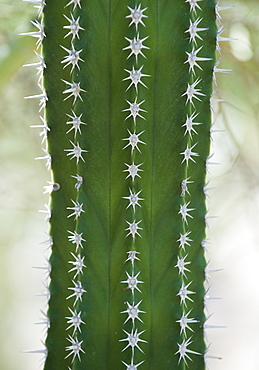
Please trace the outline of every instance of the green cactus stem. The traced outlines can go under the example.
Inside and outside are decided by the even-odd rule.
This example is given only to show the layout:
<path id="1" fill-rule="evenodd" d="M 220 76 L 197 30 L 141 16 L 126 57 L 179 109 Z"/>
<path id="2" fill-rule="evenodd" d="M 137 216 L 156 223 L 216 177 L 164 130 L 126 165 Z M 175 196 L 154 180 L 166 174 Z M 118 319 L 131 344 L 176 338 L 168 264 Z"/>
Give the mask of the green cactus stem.
<path id="1" fill-rule="evenodd" d="M 47 140 L 44 157 L 52 172 L 51 199 L 47 213 L 49 217 L 51 244 L 48 319 L 48 330 L 44 370 L 122 369 L 165 370 L 190 368 L 200 370 L 205 368 L 206 350 L 204 335 L 206 289 L 204 283 L 207 263 L 204 254 L 206 221 L 205 180 L 210 150 L 211 106 L 217 37 L 216 17 L 220 8 L 214 0 L 140 1 L 122 0 L 37 0 L 31 1 L 39 9 L 40 20 L 33 23 L 37 30 L 28 34 L 37 38 L 37 44 L 42 50 L 37 66 L 40 74 L 40 109 L 44 109 L 43 133 Z"/>

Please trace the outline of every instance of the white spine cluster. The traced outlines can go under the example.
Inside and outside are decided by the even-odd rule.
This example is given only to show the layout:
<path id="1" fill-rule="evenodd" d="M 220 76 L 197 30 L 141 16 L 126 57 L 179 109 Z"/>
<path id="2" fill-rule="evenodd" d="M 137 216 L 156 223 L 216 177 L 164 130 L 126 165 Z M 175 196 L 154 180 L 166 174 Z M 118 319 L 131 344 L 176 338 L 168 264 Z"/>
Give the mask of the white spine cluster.
<path id="1" fill-rule="evenodd" d="M 83 248 L 83 243 L 85 240 L 82 233 L 77 232 L 77 225 L 75 225 L 75 231 L 68 231 L 69 234 L 68 239 L 76 251 L 71 252 L 72 259 L 68 262 L 72 265 L 68 273 L 73 273 L 72 286 L 68 288 L 72 292 L 66 299 L 73 299 L 73 310 L 68 306 L 71 316 L 66 317 L 68 325 L 67 330 L 73 328 L 72 334 L 67 337 L 69 344 L 66 348 L 68 352 L 66 358 L 71 356 L 72 364 L 76 357 L 80 360 L 80 354 L 85 352 L 82 348 L 83 341 L 78 341 L 77 336 L 81 331 L 81 325 L 85 324 L 81 317 L 81 312 L 77 312 L 77 303 L 83 299 L 83 294 L 86 292 L 80 279 L 86 267 L 84 260 L 80 253 Z M 71 96 L 73 100 L 73 106 L 72 115 L 68 114 L 69 120 L 65 123 L 72 126 L 67 130 L 67 135 L 74 129 L 74 143 L 71 139 L 69 144 L 73 147 L 65 150 L 72 161 L 74 158 L 77 166 L 80 160 L 86 162 L 83 154 L 88 151 L 81 148 L 79 143 L 78 136 L 82 134 L 81 127 L 86 124 L 82 119 L 82 114 L 76 114 L 74 106 L 78 99 L 83 101 L 82 94 L 86 91 L 80 86 L 80 82 L 73 80 L 69 81 L 62 80 L 66 86 L 63 92 L 66 96 L 63 100 L 68 100 Z M 75 40 L 80 38 L 80 33 L 83 29 L 80 25 L 80 17 L 76 18 L 72 12 L 70 17 L 63 15 L 68 23 L 64 27 L 67 31 L 65 38 L 71 37 L 71 47 L 67 48 L 61 45 L 66 54 L 61 62 L 65 68 L 71 66 L 70 74 L 72 75 L 73 71 L 80 70 L 80 63 L 84 61 L 80 56 L 81 50 L 77 50 L 74 43 Z M 38 59 L 35 63 L 26 64 L 25 67 L 36 67 L 38 78 L 38 86 L 41 91 L 37 94 L 25 97 L 27 99 L 39 99 L 39 112 L 44 111 L 48 100 L 47 94 L 43 85 L 43 76 L 46 65 L 42 53 L 34 52 Z M 38 15 L 39 19 L 31 22 L 37 30 L 20 34 L 26 36 L 30 36 L 36 38 L 36 48 L 41 50 L 42 44 L 45 37 L 43 22 L 43 15 L 46 4 L 44 0 L 22 0 L 31 3 L 38 9 Z M 70 212 L 67 217 L 73 217 L 77 224 L 81 214 L 85 212 L 77 197 L 76 201 L 71 199 L 73 206 L 67 208 Z M 44 117 L 40 115 L 41 124 L 30 126 L 33 128 L 38 128 L 41 130 L 39 134 L 42 139 L 42 144 L 45 143 L 50 129 Z M 46 144 L 42 149 L 45 155 L 34 158 L 37 160 L 42 159 L 46 161 L 47 170 L 51 170 L 51 157 Z M 49 194 L 60 189 L 60 184 L 48 181 L 49 185 L 44 187 L 44 193 Z M 70 175 L 76 179 L 75 188 L 79 191 L 83 183 L 83 177 L 78 174 Z M 47 280 L 44 284 L 45 290 L 37 295 L 46 297 L 47 301 L 50 299 L 50 292 L 48 288 L 49 283 Z M 51 210 L 49 204 L 45 204 L 45 209 L 40 211 L 46 215 L 46 221 L 49 221 L 51 217 Z M 73 5 L 73 12 L 77 7 L 81 8 L 81 0 L 70 0 L 66 6 Z M 36 324 L 43 324 L 48 328 L 50 324 L 48 317 L 43 311 L 43 319 Z M 46 266 L 36 267 L 47 272 L 47 279 L 51 271 L 51 266 L 48 262 Z M 32 353 L 42 353 L 47 358 L 47 348 L 42 349 L 44 350 L 26 351 Z M 47 242 L 50 248 L 53 245 L 51 236 Z M 135 145 L 142 143 L 139 139 Z"/>
<path id="2" fill-rule="evenodd" d="M 189 36 L 190 51 L 186 52 L 187 58 L 184 63 L 188 65 L 189 75 L 189 81 L 182 96 L 185 100 L 186 107 L 188 112 L 185 123 L 181 125 L 185 130 L 183 134 L 187 141 L 186 148 L 180 154 L 182 157 L 182 163 L 185 167 L 185 172 L 184 177 L 180 183 L 180 195 L 182 198 L 182 203 L 178 212 L 182 221 L 182 232 L 179 236 L 179 253 L 177 257 L 176 267 L 182 282 L 177 296 L 179 296 L 182 313 L 178 320 L 180 335 L 183 341 L 178 344 L 178 350 L 174 353 L 179 356 L 178 364 L 182 361 L 188 366 L 187 361 L 192 360 L 191 355 L 200 355 L 202 354 L 188 348 L 192 342 L 190 332 L 194 332 L 195 325 L 199 322 L 197 319 L 189 317 L 191 311 L 188 305 L 195 300 L 195 292 L 190 287 L 192 283 L 190 279 L 192 268 L 192 263 L 188 259 L 188 254 L 185 250 L 191 249 L 193 240 L 189 237 L 193 230 L 189 226 L 188 221 L 194 219 L 196 210 L 191 207 L 193 181 L 190 175 L 190 166 L 195 166 L 196 162 L 200 161 L 198 149 L 199 130 L 202 129 L 203 122 L 199 121 L 199 115 L 197 103 L 202 102 L 205 96 L 202 90 L 202 73 L 204 63 L 212 59 L 202 54 L 203 45 L 197 45 L 203 43 L 203 36 L 208 29 L 207 27 L 202 27 L 202 12 L 203 0 L 184 0 L 190 7 L 190 19 L 189 28 L 184 32 Z"/>
<path id="3" fill-rule="evenodd" d="M 129 194 L 122 198 L 127 200 L 126 209 L 133 210 L 133 215 L 132 220 L 126 220 L 128 227 L 124 229 L 127 232 L 126 237 L 132 237 L 132 248 L 127 252 L 128 256 L 125 262 L 131 263 L 130 268 L 131 272 L 126 271 L 127 279 L 122 281 L 121 283 L 127 284 L 126 289 L 130 289 L 132 297 L 130 301 L 125 302 L 128 308 L 120 313 L 128 314 L 124 322 L 132 322 L 132 327 L 131 332 L 124 331 L 126 337 L 119 341 L 127 343 L 123 350 L 131 349 L 131 359 L 130 363 L 123 362 L 127 369 L 137 369 L 144 361 L 135 364 L 134 354 L 137 350 L 144 353 L 140 344 L 147 342 L 140 337 L 145 331 L 139 331 L 137 323 L 144 323 L 139 314 L 146 313 L 139 308 L 143 300 L 136 300 L 136 293 L 141 291 L 140 284 L 145 283 L 138 278 L 142 271 L 136 272 L 136 261 L 140 261 L 138 255 L 140 254 L 136 249 L 137 241 L 141 236 L 142 227 L 141 222 L 136 216 L 137 209 L 141 207 L 144 200 L 140 195 L 142 189 L 137 188 L 134 182 L 136 177 L 141 178 L 140 172 L 144 170 L 140 168 L 142 163 L 135 164 L 134 159 L 137 152 L 141 154 L 141 147 L 147 144 L 139 137 L 146 131 L 137 129 L 137 125 L 140 119 L 145 120 L 145 114 L 147 111 L 143 108 L 146 101 L 140 101 L 138 98 L 139 90 L 148 88 L 144 81 L 149 75 L 144 73 L 145 68 L 144 64 L 138 65 L 140 59 L 146 58 L 145 51 L 149 49 L 146 45 L 146 41 L 149 36 L 141 38 L 139 28 L 145 27 L 144 19 L 148 17 L 144 13 L 148 8 L 141 8 L 141 4 L 137 4 L 134 8 L 128 7 L 130 14 L 125 17 L 131 20 L 129 27 L 134 26 L 136 34 L 133 39 L 125 38 L 130 44 L 122 49 L 129 52 L 126 58 L 132 60 L 132 65 L 131 69 L 125 69 L 128 75 L 122 80 L 129 82 L 125 90 L 134 90 L 135 94 L 135 99 L 127 102 L 129 106 L 123 111 L 128 113 L 125 119 L 133 124 L 132 130 L 128 129 L 128 137 L 121 139 L 127 142 L 122 150 L 130 150 L 131 160 L 130 164 L 124 163 L 128 167 L 123 171 L 128 173 L 126 179 L 131 178 L 131 184 L 129 188 Z"/>
<path id="4" fill-rule="evenodd" d="M 188 279 L 191 272 L 191 263 L 188 259 L 188 253 L 186 253 L 186 249 L 190 248 L 193 241 L 189 236 L 193 230 L 188 229 L 188 220 L 195 218 L 195 209 L 188 207 L 191 203 L 191 189 L 188 185 L 194 183 L 189 174 L 189 165 L 195 166 L 196 160 L 199 160 L 198 146 L 199 140 L 199 130 L 202 129 L 202 122 L 196 122 L 199 113 L 196 107 L 206 97 L 201 88 L 202 82 L 202 65 L 212 59 L 205 56 L 201 56 L 203 36 L 209 29 L 206 27 L 202 27 L 203 0 L 184 0 L 190 7 L 190 21 L 189 28 L 184 32 L 189 34 L 189 39 L 191 46 L 191 52 L 186 52 L 187 56 L 185 63 L 189 65 L 189 71 L 190 79 L 185 91 L 181 96 L 186 99 L 186 104 L 188 111 L 185 123 L 181 126 L 185 128 L 184 136 L 187 136 L 187 145 L 185 150 L 179 154 L 183 156 L 182 162 L 185 166 L 185 177 L 181 182 L 180 186 L 183 203 L 180 206 L 179 213 L 182 219 L 183 227 L 183 231 L 177 241 L 179 242 L 179 252 L 176 267 L 182 279 L 182 284 L 178 294 L 182 308 L 182 316 L 177 321 L 180 326 L 180 333 L 183 342 L 178 344 L 178 350 L 175 354 L 179 354 L 179 363 L 182 361 L 188 366 L 187 360 L 192 360 L 190 355 L 200 355 L 202 354 L 188 348 L 192 341 L 189 335 L 193 331 L 193 325 L 197 324 L 198 320 L 189 317 L 191 310 L 188 311 L 188 301 L 192 303 L 195 298 L 195 292 L 189 289 L 192 282 Z M 224 41 L 228 41 L 229 39 L 221 36 L 223 29 L 221 25 L 221 19 L 219 11 L 230 7 L 220 7 L 217 1 L 215 9 L 216 17 L 219 23 L 219 29 L 215 40 L 218 52 L 220 52 L 219 42 Z M 213 71 L 214 88 L 216 89 L 216 80 L 215 73 L 221 72 L 226 74 L 230 70 L 218 68 L 219 61 L 215 63 Z M 205 268 L 205 278 L 206 290 L 209 291 L 208 272 L 219 271 L 219 269 L 213 270 Z M 208 156 L 205 165 L 207 172 L 209 165 L 217 163 L 209 161 L 213 154 Z M 204 196 L 208 198 L 208 189 L 207 184 L 203 187 Z M 208 300 L 215 299 L 210 297 L 206 293 L 204 301 L 205 308 Z M 205 363 L 208 358 L 220 358 L 213 356 L 207 356 L 208 347 L 204 355 Z M 214 111 L 212 107 L 212 101 L 222 101 L 222 99 L 214 99 L 210 98 L 212 115 Z M 206 251 L 206 245 L 207 241 L 205 238 L 200 245 Z M 204 333 L 208 328 L 220 326 L 213 326 L 205 324 L 203 325 Z M 206 215 L 204 221 L 205 225 L 207 226 L 208 215 Z M 199 70 L 199 77 L 195 76 Z M 206 320 L 211 317 L 207 315 Z"/>
<path id="5" fill-rule="evenodd" d="M 81 330 L 81 326 L 85 324 L 81 317 L 81 311 L 78 311 L 78 303 L 83 300 L 83 296 L 87 292 L 81 280 L 85 268 L 87 267 L 84 262 L 85 256 L 80 255 L 83 249 L 85 240 L 82 233 L 77 231 L 81 215 L 85 212 L 83 204 L 79 202 L 80 193 L 80 189 L 83 183 L 83 178 L 79 173 L 70 176 L 76 179 L 75 187 L 77 191 L 77 200 L 72 200 L 73 206 L 67 208 L 70 212 L 67 217 L 73 217 L 75 222 L 74 231 L 68 230 L 68 238 L 74 250 L 70 252 L 73 259 L 67 262 L 72 265 L 68 272 L 73 274 L 72 283 L 74 285 L 68 288 L 72 293 L 66 298 L 73 301 L 73 307 L 67 307 L 71 315 L 66 317 L 68 326 L 66 330 L 73 329 L 72 335 L 69 335 L 67 339 L 70 344 L 65 348 L 68 353 L 66 358 L 71 358 L 71 364 L 77 357 L 81 361 L 81 355 L 86 353 L 83 349 L 83 340 L 79 341 L 77 337 Z M 65 68 L 70 66 L 71 81 L 62 80 L 66 86 L 62 94 L 68 95 L 63 100 L 73 98 L 71 114 L 67 111 L 66 115 L 70 119 L 64 124 L 72 126 L 65 132 L 68 134 L 73 131 L 74 141 L 70 140 L 69 141 L 72 148 L 64 149 L 71 161 L 75 160 L 77 169 L 80 161 L 85 162 L 85 158 L 84 153 L 89 152 L 80 146 L 80 139 L 79 135 L 82 135 L 82 125 L 86 125 L 82 118 L 83 113 L 77 111 L 75 104 L 78 100 L 83 101 L 83 95 L 86 91 L 80 86 L 80 81 L 73 79 L 73 72 L 80 72 L 80 63 L 85 61 L 80 56 L 82 49 L 77 50 L 75 44 L 76 40 L 80 39 L 80 33 L 85 30 L 80 25 L 80 17 L 75 17 L 75 11 L 78 6 L 81 10 L 81 4 L 80 0 L 72 0 L 67 3 L 66 8 L 73 4 L 73 9 L 70 13 L 70 17 L 63 15 L 67 23 L 63 28 L 67 31 L 63 39 L 71 38 L 70 48 L 60 45 L 66 54 L 61 62 Z"/>

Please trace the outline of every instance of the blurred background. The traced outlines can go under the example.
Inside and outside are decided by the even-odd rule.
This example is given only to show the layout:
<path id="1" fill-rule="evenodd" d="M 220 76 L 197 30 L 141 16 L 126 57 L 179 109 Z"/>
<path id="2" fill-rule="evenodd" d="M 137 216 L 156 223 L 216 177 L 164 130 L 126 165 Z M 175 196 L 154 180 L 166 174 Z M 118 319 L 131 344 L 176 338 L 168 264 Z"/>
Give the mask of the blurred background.
<path id="1" fill-rule="evenodd" d="M 208 202 L 209 216 L 217 216 L 209 219 L 207 257 L 210 269 L 224 269 L 219 272 L 211 273 L 211 288 L 208 294 L 219 299 L 207 301 L 208 312 L 212 314 L 207 325 L 218 325 L 227 327 L 207 329 L 210 356 L 222 357 L 222 359 L 208 359 L 208 368 L 212 370 L 258 370 L 259 326 L 258 314 L 259 310 L 259 245 L 257 233 L 259 229 L 259 45 L 259 0 L 247 0 L 241 1 L 221 0 L 219 6 L 234 5 L 232 9 L 221 11 L 224 29 L 221 35 L 238 40 L 220 42 L 222 52 L 220 68 L 232 69 L 231 73 L 217 74 L 218 91 L 215 98 L 227 99 L 224 103 L 214 105 L 215 119 L 212 147 L 213 156 L 210 162 L 221 163 L 209 166 L 210 192 Z M 32 268 L 46 264 L 44 257 L 48 255 L 44 241 L 48 239 L 44 214 L 38 212 L 48 201 L 48 195 L 43 194 L 43 188 L 51 178 L 43 161 L 35 161 L 35 157 L 45 156 L 41 148 L 40 130 L 29 126 L 42 124 L 38 117 L 38 101 L 24 100 L 24 96 L 38 94 L 36 70 L 32 68 L 21 68 L 23 64 L 35 62 L 35 39 L 18 36 L 22 32 L 27 32 L 33 29 L 30 23 L 37 15 L 32 5 L 18 0 L 0 0 L 0 167 L 1 256 L 0 261 L 1 292 L 0 305 L 0 368 L 6 370 L 35 370 L 40 368 L 42 355 L 36 354 L 25 354 L 24 350 L 44 349 L 41 341 L 44 337 L 43 325 L 33 325 L 43 319 L 41 309 L 46 309 L 44 297 L 34 295 L 44 291 L 44 271 Z"/>

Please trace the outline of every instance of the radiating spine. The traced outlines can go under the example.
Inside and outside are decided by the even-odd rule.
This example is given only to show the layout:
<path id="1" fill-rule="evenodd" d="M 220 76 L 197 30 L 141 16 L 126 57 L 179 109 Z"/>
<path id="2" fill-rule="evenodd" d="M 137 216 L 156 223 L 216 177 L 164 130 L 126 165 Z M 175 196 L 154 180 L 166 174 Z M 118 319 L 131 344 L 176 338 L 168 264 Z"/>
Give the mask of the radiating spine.
<path id="1" fill-rule="evenodd" d="M 80 26 L 80 17 L 75 15 L 78 6 L 81 10 L 81 5 L 80 1 L 69 1 L 66 6 L 74 5 L 69 17 L 64 14 L 64 18 L 69 23 L 62 27 L 67 31 L 64 37 L 72 40 L 69 48 L 59 45 L 67 53 L 61 62 L 65 68 L 70 67 L 70 71 L 71 81 L 61 80 L 66 84 L 66 88 L 62 94 L 70 94 L 64 98 L 64 101 L 72 97 L 73 100 L 71 112 L 66 112 L 66 116 L 70 119 L 65 122 L 66 125 L 71 125 L 70 129 L 65 134 L 73 133 L 73 141 L 69 140 L 72 149 L 63 149 L 71 160 L 76 159 L 76 175 L 69 175 L 77 180 L 74 186 L 76 190 L 76 200 L 71 199 L 73 206 L 67 208 L 71 212 L 67 217 L 73 217 L 75 222 L 74 231 L 68 230 L 68 240 L 75 245 L 75 250 L 70 252 L 72 258 L 68 263 L 73 267 L 67 272 L 74 275 L 71 282 L 73 286 L 69 287 L 70 293 L 67 297 L 68 302 L 71 302 L 70 298 L 74 299 L 73 306 L 68 306 L 70 316 L 66 316 L 67 324 L 67 330 L 73 329 L 72 334 L 68 335 L 67 339 L 70 344 L 65 348 L 68 353 L 66 358 L 70 357 L 72 364 L 76 357 L 81 361 L 81 356 L 85 354 L 83 340 L 78 339 L 78 336 L 81 332 L 81 326 L 87 324 L 81 319 L 82 312 L 79 310 L 78 303 L 83 301 L 83 295 L 88 292 L 81 281 L 82 276 L 86 267 L 84 261 L 86 256 L 81 254 L 87 246 L 86 240 L 83 237 L 83 233 L 78 232 L 81 214 L 86 212 L 84 204 L 80 202 L 80 190 L 84 180 L 80 174 L 79 163 L 81 161 L 86 162 L 84 153 L 88 151 L 80 147 L 79 139 L 79 135 L 82 135 L 81 126 L 87 124 L 81 120 L 83 114 L 78 110 L 77 99 L 83 101 L 82 94 L 87 91 L 81 87 L 77 76 L 80 69 L 80 63 L 85 61 L 80 56 L 82 49 L 76 50 L 76 41 L 80 39 L 81 35 L 84 31 L 84 28 Z"/>
<path id="2" fill-rule="evenodd" d="M 147 16 L 144 12 L 146 12 L 148 8 L 142 8 L 139 3 L 134 8 L 128 7 L 130 14 L 125 17 L 130 19 L 129 27 L 134 27 L 136 34 L 133 39 L 124 36 L 130 44 L 122 49 L 128 51 L 127 59 L 133 60 L 131 69 L 124 69 L 129 75 L 122 80 L 129 82 L 126 91 L 131 91 L 131 96 L 135 96 L 133 101 L 127 100 L 129 107 L 123 110 L 130 113 L 126 116 L 125 121 L 129 123 L 133 121 L 133 126 L 131 123 L 131 129 L 127 129 L 129 137 L 122 140 L 128 142 L 122 149 L 130 150 L 131 164 L 125 164 L 129 173 L 126 179 L 130 179 L 131 184 L 129 188 L 129 194 L 123 198 L 128 200 L 127 209 L 131 210 L 132 219 L 126 221 L 128 227 L 125 229 L 127 233 L 125 237 L 132 236 L 131 250 L 127 251 L 127 260 L 126 258 L 127 268 L 126 273 L 127 279 L 121 282 L 127 284 L 127 289 L 131 289 L 132 295 L 130 302 L 127 301 L 127 310 L 120 312 L 129 314 L 124 323 L 131 321 L 131 331 L 123 330 L 127 337 L 119 340 L 126 343 L 123 351 L 130 348 L 131 352 L 131 356 L 130 363 L 123 362 L 127 369 L 140 366 L 145 361 L 143 360 L 137 364 L 134 356 L 137 350 L 143 353 L 145 352 L 142 348 L 142 343 L 148 343 L 141 336 L 145 330 L 140 331 L 138 327 L 139 322 L 144 324 L 143 319 L 138 315 L 146 312 L 140 309 L 142 301 L 136 298 L 136 292 L 141 293 L 141 284 L 145 282 L 138 278 L 141 277 L 141 254 L 140 242 L 142 226 L 141 225 L 142 220 L 137 220 L 136 213 L 138 207 L 145 207 L 145 201 L 142 197 L 142 189 L 138 189 L 134 183 L 135 176 L 141 177 L 140 171 L 144 171 L 144 168 L 139 168 L 142 164 L 135 164 L 136 158 L 136 149 L 141 155 L 141 145 L 149 145 L 139 138 L 146 130 L 139 131 L 138 126 L 139 119 L 146 120 L 147 111 L 143 108 L 145 101 L 139 101 L 138 94 L 140 88 L 148 88 L 142 79 L 150 76 L 142 72 L 146 66 L 142 62 L 140 67 L 140 59 L 146 58 L 144 53 L 145 49 L 150 49 L 144 43 L 149 37 L 140 38 L 141 33 L 140 29 L 145 25 L 144 21 Z M 135 265 L 139 260 L 140 269 Z"/>

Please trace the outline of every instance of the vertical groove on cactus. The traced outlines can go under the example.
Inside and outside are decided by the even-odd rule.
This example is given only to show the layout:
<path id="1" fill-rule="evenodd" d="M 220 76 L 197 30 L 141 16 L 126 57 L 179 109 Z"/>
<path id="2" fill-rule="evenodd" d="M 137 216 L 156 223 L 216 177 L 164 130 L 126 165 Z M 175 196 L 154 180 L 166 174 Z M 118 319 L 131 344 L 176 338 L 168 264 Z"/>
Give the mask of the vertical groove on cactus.
<path id="1" fill-rule="evenodd" d="M 206 174 L 210 148 L 212 84 L 216 72 L 227 72 L 218 68 L 215 62 L 215 50 L 224 39 L 216 26 L 216 18 L 220 20 L 219 11 L 228 7 L 221 7 L 213 0 L 184 0 L 171 4 L 165 1 L 140 1 L 97 0 L 93 2 L 84 0 L 34 0 L 42 21 L 32 22 L 37 31 L 24 34 L 37 38 L 36 46 L 43 46 L 43 55 L 37 54 L 40 62 L 33 64 L 38 68 L 41 93 L 35 96 L 40 99 L 40 108 L 46 111 L 41 126 L 43 139 L 48 139 L 48 145 L 43 149 L 48 168 L 52 170 L 53 180 L 46 191 L 51 192 L 51 202 L 45 212 L 49 220 L 52 251 L 48 269 L 50 273 L 47 347 L 44 369 L 137 369 L 179 368 L 204 369 L 207 356 L 204 338 L 205 320 L 204 306 L 206 302 L 205 279 L 208 269 L 204 254 L 206 219 Z"/>

